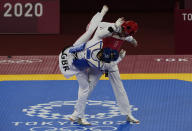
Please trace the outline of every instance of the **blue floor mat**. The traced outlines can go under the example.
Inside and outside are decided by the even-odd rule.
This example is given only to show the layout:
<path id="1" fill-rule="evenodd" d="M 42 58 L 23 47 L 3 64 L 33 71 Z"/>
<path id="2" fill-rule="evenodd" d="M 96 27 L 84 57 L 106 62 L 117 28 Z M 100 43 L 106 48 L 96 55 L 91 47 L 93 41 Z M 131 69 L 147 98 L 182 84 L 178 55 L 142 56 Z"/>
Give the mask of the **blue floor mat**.
<path id="1" fill-rule="evenodd" d="M 192 82 L 177 80 L 123 80 L 123 83 L 127 92 L 132 107 L 133 115 L 142 122 L 139 124 L 132 124 L 125 121 L 126 117 L 121 115 L 115 103 L 115 98 L 111 87 L 109 81 L 105 80 L 101 80 L 90 96 L 86 110 L 86 117 L 92 124 L 92 126 L 80 126 L 75 123 L 71 123 L 67 118 L 72 113 L 77 97 L 78 85 L 77 81 L 59 80 L 54 80 L 50 81 L 1 81 L 0 84 L 0 131 L 110 131 L 114 130 L 119 131 L 192 131 Z"/>

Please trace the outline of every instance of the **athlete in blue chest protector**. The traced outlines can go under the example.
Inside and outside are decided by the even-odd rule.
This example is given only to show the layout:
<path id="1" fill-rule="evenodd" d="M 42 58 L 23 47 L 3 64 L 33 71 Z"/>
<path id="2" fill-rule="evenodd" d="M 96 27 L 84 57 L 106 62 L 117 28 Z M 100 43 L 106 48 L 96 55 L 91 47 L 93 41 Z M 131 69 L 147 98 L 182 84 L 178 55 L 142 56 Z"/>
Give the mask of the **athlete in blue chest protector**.
<path id="1" fill-rule="evenodd" d="M 79 84 L 78 99 L 73 113 L 69 119 L 72 121 L 75 121 L 82 125 L 91 125 L 84 117 L 85 110 L 87 99 L 90 94 L 103 73 L 104 72 L 108 74 L 119 108 L 122 114 L 127 116 L 127 121 L 135 123 L 139 123 L 139 120 L 133 117 L 131 112 L 130 107 L 129 101 L 121 80 L 120 78 L 119 71 L 117 65 L 125 56 L 126 52 L 122 49 L 119 53 L 115 50 L 108 48 L 102 48 L 103 44 L 102 39 L 106 37 L 112 36 L 114 34 L 121 33 L 122 29 L 123 20 L 122 18 L 118 19 L 115 23 L 111 23 L 101 22 L 104 16 L 108 10 L 108 6 L 103 6 L 102 11 L 97 13 L 92 19 L 89 24 L 86 31 L 73 45 L 73 46 L 66 49 L 61 52 L 59 56 L 59 65 L 60 69 L 64 76 L 68 78 L 75 74 Z M 92 39 L 91 36 L 95 33 Z"/>

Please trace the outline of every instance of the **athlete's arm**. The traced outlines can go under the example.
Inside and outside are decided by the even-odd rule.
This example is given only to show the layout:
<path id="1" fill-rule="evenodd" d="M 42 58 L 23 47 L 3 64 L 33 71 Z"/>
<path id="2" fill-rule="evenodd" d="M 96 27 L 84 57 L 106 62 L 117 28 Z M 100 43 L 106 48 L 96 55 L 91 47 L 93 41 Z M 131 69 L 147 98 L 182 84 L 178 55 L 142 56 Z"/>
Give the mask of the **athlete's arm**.
<path id="1" fill-rule="evenodd" d="M 101 22 L 99 24 L 95 34 L 93 38 L 95 40 L 99 40 L 113 35 L 114 34 L 121 33 L 122 30 L 121 25 L 123 24 L 124 20 L 124 18 L 119 18 L 115 23 Z"/>
<path id="2" fill-rule="evenodd" d="M 123 37 L 118 36 L 120 35 L 115 34 L 111 36 L 114 37 L 114 38 L 126 41 L 130 43 L 134 46 L 136 47 L 137 46 L 137 42 L 136 39 L 131 36 Z"/>

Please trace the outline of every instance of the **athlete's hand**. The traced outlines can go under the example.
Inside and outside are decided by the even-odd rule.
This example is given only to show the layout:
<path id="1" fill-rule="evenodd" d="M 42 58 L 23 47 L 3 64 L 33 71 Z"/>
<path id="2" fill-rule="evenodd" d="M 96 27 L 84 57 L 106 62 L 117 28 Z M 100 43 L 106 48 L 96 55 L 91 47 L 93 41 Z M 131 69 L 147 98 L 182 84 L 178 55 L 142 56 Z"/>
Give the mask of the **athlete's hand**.
<path id="1" fill-rule="evenodd" d="M 119 18 L 115 23 L 115 27 L 114 31 L 117 33 L 121 33 L 122 31 L 122 27 L 121 26 L 124 22 L 125 21 L 123 17 Z"/>
<path id="2" fill-rule="evenodd" d="M 138 46 L 138 42 L 133 38 L 133 40 L 131 42 L 135 48 L 136 47 Z"/>
<path id="3" fill-rule="evenodd" d="M 115 23 L 115 24 L 117 27 L 121 27 L 121 25 L 125 22 L 124 17 L 122 17 L 118 19 Z"/>
<path id="4" fill-rule="evenodd" d="M 126 53 L 126 51 L 122 49 L 121 50 L 119 53 L 119 55 L 121 58 L 122 59 L 125 57 Z"/>

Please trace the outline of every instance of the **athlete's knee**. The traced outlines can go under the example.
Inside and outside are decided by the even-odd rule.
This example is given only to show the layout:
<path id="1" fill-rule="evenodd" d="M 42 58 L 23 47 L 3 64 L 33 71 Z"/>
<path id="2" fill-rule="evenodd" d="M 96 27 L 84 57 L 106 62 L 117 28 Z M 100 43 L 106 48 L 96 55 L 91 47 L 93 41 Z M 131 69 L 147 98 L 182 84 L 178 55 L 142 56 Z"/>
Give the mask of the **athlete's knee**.
<path id="1" fill-rule="evenodd" d="M 83 83 L 79 84 L 79 87 L 84 90 L 89 89 L 89 83 L 85 82 L 81 82 Z"/>
<path id="2" fill-rule="evenodd" d="M 94 81 L 90 81 L 89 84 L 90 87 L 92 87 L 96 86 L 96 83 L 98 82 Z"/>

